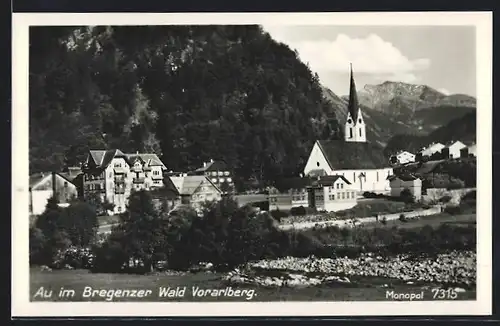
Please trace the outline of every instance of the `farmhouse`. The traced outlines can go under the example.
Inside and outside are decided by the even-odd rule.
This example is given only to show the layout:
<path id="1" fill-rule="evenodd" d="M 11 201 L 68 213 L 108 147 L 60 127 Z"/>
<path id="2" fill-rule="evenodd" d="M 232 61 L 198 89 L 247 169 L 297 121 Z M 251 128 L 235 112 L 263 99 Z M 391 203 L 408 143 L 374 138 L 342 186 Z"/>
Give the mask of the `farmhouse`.
<path id="1" fill-rule="evenodd" d="M 415 162 L 415 154 L 413 154 L 407 151 L 401 151 L 396 154 L 391 156 L 390 161 L 393 164 L 405 164 L 413 162 Z"/>
<path id="2" fill-rule="evenodd" d="M 476 157 L 477 149 L 477 147 L 475 143 L 461 149 L 460 152 L 460 157 L 464 158 L 465 157 Z"/>
<path id="3" fill-rule="evenodd" d="M 235 188 L 234 187 L 233 174 L 231 170 L 225 162 L 221 160 L 215 160 L 215 161 L 211 159 L 209 162 L 204 162 L 202 167 L 198 168 L 190 174 L 199 175 L 204 175 L 224 193 L 229 193 L 234 192 Z"/>
<path id="4" fill-rule="evenodd" d="M 345 125 L 345 139 L 337 140 L 317 140 L 313 146 L 304 169 L 304 175 L 308 176 L 317 175 L 323 170 L 326 175 L 342 175 L 352 186 L 354 191 L 359 195 L 366 191 L 378 193 L 388 193 L 390 189 L 389 183 L 387 177 L 393 173 L 393 169 L 389 165 L 381 147 L 368 142 L 366 138 L 366 126 L 360 109 L 358 103 L 355 85 L 351 66 L 351 75 L 350 90 L 347 119 Z"/>
<path id="5" fill-rule="evenodd" d="M 310 187 L 312 191 L 310 197 L 309 206 L 321 210 L 331 212 L 353 208 L 357 203 L 357 197 L 356 190 L 350 182 L 344 177 L 340 175 L 331 175 L 327 176 L 321 177 Z"/>
<path id="6" fill-rule="evenodd" d="M 189 206 L 198 211 L 202 208 L 203 203 L 210 201 L 219 201 L 222 197 L 222 193 L 220 189 L 205 176 L 191 175 L 184 174 L 179 176 L 172 176 L 168 177 L 180 196 L 180 204 L 183 205 Z"/>
<path id="7" fill-rule="evenodd" d="M 461 157 L 461 150 L 468 147 L 465 144 L 460 141 L 453 141 L 455 142 L 450 142 L 447 146 L 442 149 L 441 152 L 443 156 L 443 158 L 457 158 Z"/>
<path id="8" fill-rule="evenodd" d="M 68 206 L 71 199 L 76 198 L 78 195 L 77 187 L 73 184 L 69 178 L 60 173 L 52 172 L 47 173 L 38 173 L 30 176 L 29 199 L 29 213 L 33 215 L 39 215 L 44 212 L 48 201 L 51 197 L 55 196 L 59 202 L 59 206 L 63 207 Z"/>
<path id="9" fill-rule="evenodd" d="M 422 195 L 422 180 L 415 176 L 411 174 L 403 174 L 399 175 L 393 175 L 388 177 L 390 182 L 391 190 L 391 196 L 395 197 L 399 197 L 404 189 L 408 189 L 413 196 L 414 196 L 416 200 L 420 200 Z"/>
<path id="10" fill-rule="evenodd" d="M 431 143 L 428 147 L 424 147 L 419 153 L 421 157 L 427 156 L 429 157 L 436 153 L 437 153 L 441 152 L 444 147 L 446 146 L 441 143 Z"/>

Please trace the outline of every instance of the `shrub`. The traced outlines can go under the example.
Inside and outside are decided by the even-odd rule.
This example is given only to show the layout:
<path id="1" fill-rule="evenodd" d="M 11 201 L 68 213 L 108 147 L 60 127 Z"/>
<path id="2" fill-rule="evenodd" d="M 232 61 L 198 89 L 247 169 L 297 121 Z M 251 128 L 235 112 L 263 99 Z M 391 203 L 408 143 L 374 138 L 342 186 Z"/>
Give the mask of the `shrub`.
<path id="1" fill-rule="evenodd" d="M 282 211 L 278 209 L 270 211 L 271 216 L 276 220 L 279 222 L 280 222 L 282 218 L 290 216 L 289 215 L 286 211 Z"/>
<path id="2" fill-rule="evenodd" d="M 415 198 L 414 196 L 408 188 L 406 188 L 401 191 L 400 196 L 401 200 L 405 203 L 413 203 L 415 202 Z"/>
<path id="3" fill-rule="evenodd" d="M 400 214 L 399 219 L 401 222 L 407 222 L 407 218 L 404 214 Z"/>
<path id="4" fill-rule="evenodd" d="M 438 200 L 438 202 L 443 203 L 447 203 L 451 201 L 452 197 L 448 195 L 446 195 L 442 197 Z"/>
<path id="5" fill-rule="evenodd" d="M 445 212 L 451 215 L 456 215 L 461 213 L 461 208 L 460 206 L 452 205 L 448 205 L 444 208 L 444 212 Z"/>
<path id="6" fill-rule="evenodd" d="M 387 223 L 387 219 L 384 215 L 380 221 L 383 225 L 386 225 Z"/>
<path id="7" fill-rule="evenodd" d="M 307 211 L 305 207 L 301 206 L 297 207 L 292 207 L 290 211 L 290 215 L 295 216 L 303 216 L 307 214 Z"/>

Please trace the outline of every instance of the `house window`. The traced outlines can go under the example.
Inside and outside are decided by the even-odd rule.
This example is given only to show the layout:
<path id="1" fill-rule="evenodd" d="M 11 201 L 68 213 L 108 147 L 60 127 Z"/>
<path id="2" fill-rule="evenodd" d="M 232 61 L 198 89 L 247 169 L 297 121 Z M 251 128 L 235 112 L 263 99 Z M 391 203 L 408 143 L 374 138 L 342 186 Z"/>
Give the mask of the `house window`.
<path id="1" fill-rule="evenodd" d="M 343 189 L 344 189 L 344 184 L 340 184 L 340 188 Z"/>
<path id="2" fill-rule="evenodd" d="M 153 171 L 153 175 L 159 175 L 159 171 Z"/>
<path id="3" fill-rule="evenodd" d="M 119 163 L 115 163 L 114 166 L 116 168 L 120 168 L 121 167 L 121 163 L 117 162 Z"/>
<path id="4" fill-rule="evenodd" d="M 352 128 L 349 128 L 349 136 L 350 134 L 349 138 L 353 138 L 353 133 Z"/>
<path id="5" fill-rule="evenodd" d="M 65 188 L 68 188 L 68 182 L 65 182 L 64 185 Z"/>
<path id="6" fill-rule="evenodd" d="M 341 194 L 342 199 L 345 199 L 345 194 L 343 191 Z"/>

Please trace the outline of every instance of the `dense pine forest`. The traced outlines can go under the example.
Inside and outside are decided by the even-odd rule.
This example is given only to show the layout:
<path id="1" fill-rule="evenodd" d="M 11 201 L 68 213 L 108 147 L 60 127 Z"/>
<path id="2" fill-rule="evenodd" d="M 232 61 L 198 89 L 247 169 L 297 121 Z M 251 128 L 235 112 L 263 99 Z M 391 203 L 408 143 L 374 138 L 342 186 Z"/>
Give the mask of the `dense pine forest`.
<path id="1" fill-rule="evenodd" d="M 300 172 L 315 139 L 340 138 L 341 133 L 335 114 L 323 96 L 318 76 L 299 60 L 298 55 L 286 45 L 275 41 L 258 26 L 212 26 L 32 27 L 30 33 L 30 172 L 60 170 L 67 166 L 77 165 L 83 160 L 88 149 L 105 149 L 118 148 L 126 152 L 153 152 L 158 153 L 169 170 L 188 171 L 199 166 L 208 159 L 224 159 L 234 170 L 238 186 L 251 180 L 261 185 L 269 184 L 281 176 L 296 175 Z"/>

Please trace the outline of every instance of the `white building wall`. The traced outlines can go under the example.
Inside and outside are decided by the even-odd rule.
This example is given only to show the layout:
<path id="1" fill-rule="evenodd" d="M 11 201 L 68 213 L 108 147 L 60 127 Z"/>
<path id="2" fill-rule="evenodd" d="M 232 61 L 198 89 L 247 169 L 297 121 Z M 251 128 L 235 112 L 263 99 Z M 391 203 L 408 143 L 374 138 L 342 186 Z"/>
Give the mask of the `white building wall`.
<path id="1" fill-rule="evenodd" d="M 31 213 L 34 215 L 39 215 L 43 213 L 44 212 L 49 199 L 51 198 L 53 194 L 53 190 L 35 190 L 30 192 L 31 195 L 32 211 Z"/>
<path id="2" fill-rule="evenodd" d="M 393 168 L 382 168 L 380 169 L 356 170 L 337 170 L 331 173 L 332 175 L 336 175 L 335 174 L 344 176 L 352 185 L 352 189 L 358 191 L 358 195 L 362 195 L 363 192 L 386 193 L 390 193 L 390 183 L 387 179 L 388 176 L 393 174 Z M 361 180 L 360 180 L 359 176 L 361 173 L 365 173 L 366 177 Z"/>
<path id="3" fill-rule="evenodd" d="M 416 200 L 420 200 L 422 196 L 422 181 L 419 179 L 414 180 L 410 181 L 404 181 L 400 179 L 395 179 L 391 181 L 391 196 L 395 197 L 399 197 L 401 193 L 404 189 L 409 189 L 412 194 L 416 199 Z"/>
<path id="4" fill-rule="evenodd" d="M 304 169 L 304 175 L 307 175 L 310 171 L 314 170 L 321 169 L 325 170 L 328 175 L 332 175 L 332 171 L 329 164 L 323 154 L 318 144 L 318 142 L 316 142 L 313 147 L 310 154 L 307 162 Z"/>
<path id="5" fill-rule="evenodd" d="M 449 154 L 451 158 L 459 158 L 460 156 L 460 150 L 468 146 L 466 146 L 466 145 L 461 142 L 456 142 L 450 146 L 449 147 Z"/>

